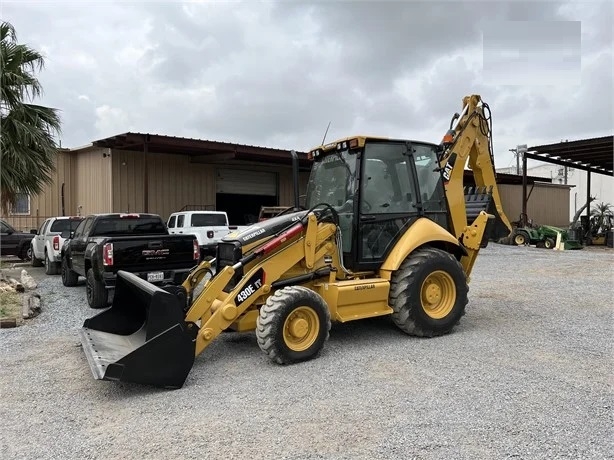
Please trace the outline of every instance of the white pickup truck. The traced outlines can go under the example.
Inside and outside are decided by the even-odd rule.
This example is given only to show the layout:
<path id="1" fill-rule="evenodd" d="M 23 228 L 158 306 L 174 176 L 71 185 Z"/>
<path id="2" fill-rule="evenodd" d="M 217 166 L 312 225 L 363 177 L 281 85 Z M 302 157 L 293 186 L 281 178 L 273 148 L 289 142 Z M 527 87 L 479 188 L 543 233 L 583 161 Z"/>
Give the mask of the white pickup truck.
<path id="1" fill-rule="evenodd" d="M 172 213 L 167 220 L 167 226 L 170 234 L 190 234 L 195 235 L 198 240 L 201 253 L 201 260 L 207 257 L 215 257 L 217 244 L 221 239 L 232 231 L 243 230 L 249 226 L 230 226 L 226 212 L 220 211 L 186 211 Z"/>
<path id="2" fill-rule="evenodd" d="M 46 219 L 39 228 L 35 236 L 31 241 L 31 248 L 32 254 L 31 265 L 35 267 L 45 266 L 45 273 L 49 275 L 60 274 L 61 254 L 61 250 L 65 240 L 60 234 L 65 230 L 74 231 L 79 224 L 84 218 L 80 216 L 60 216 Z"/>

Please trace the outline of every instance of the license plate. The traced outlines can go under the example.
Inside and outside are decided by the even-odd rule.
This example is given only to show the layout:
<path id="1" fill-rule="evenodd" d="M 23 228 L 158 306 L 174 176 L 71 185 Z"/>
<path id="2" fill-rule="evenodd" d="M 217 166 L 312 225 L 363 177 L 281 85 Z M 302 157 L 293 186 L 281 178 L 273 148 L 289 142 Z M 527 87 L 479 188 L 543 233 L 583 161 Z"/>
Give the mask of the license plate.
<path id="1" fill-rule="evenodd" d="M 153 272 L 147 274 L 147 280 L 148 282 L 152 282 L 163 281 L 164 279 L 164 273 L 162 272 Z"/>

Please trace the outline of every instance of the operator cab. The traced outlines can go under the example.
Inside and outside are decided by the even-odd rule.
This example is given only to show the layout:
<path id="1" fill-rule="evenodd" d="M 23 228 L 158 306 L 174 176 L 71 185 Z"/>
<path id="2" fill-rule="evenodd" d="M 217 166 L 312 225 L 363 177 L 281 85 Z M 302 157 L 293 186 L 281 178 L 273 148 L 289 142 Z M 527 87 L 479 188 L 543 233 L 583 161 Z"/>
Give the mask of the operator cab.
<path id="1" fill-rule="evenodd" d="M 448 228 L 448 217 L 443 183 L 437 156 L 439 145 L 424 142 L 357 137 L 340 140 L 309 152 L 309 158 L 314 161 L 307 189 L 306 204 L 307 210 L 320 203 L 328 203 L 339 213 L 344 266 L 352 271 L 374 270 L 379 267 L 408 226 L 420 217 L 429 218 L 444 228 Z"/>

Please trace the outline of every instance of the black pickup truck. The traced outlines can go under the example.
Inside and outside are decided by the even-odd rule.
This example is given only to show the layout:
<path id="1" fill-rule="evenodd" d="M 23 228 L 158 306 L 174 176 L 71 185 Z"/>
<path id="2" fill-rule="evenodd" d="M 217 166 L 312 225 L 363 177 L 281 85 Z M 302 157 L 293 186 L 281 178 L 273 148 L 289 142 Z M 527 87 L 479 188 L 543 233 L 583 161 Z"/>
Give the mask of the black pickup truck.
<path id="1" fill-rule="evenodd" d="M 199 263 L 200 251 L 196 237 L 192 235 L 170 235 L 165 224 L 158 214 L 113 213 L 111 214 L 95 214 L 86 217 L 73 232 L 65 231 L 61 236 L 66 239 L 61 251 L 61 273 L 64 286 L 77 286 L 79 276 L 86 277 L 86 291 L 88 304 L 92 308 L 105 308 L 108 304 L 108 295 L 115 285 L 116 275 L 119 270 L 131 272 L 154 284 L 181 284 L 185 279 L 192 268 Z"/>

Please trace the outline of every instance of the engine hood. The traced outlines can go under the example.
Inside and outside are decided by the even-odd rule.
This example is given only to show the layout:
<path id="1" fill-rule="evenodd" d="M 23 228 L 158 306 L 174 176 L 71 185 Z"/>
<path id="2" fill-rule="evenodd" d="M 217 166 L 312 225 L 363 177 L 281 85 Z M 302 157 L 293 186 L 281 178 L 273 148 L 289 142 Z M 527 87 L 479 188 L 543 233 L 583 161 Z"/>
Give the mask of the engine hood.
<path id="1" fill-rule="evenodd" d="M 252 225 L 240 231 L 230 233 L 222 238 L 221 242 L 240 242 L 242 246 L 266 238 L 275 234 L 294 223 L 306 215 L 308 211 L 298 211 L 271 218 Z"/>

